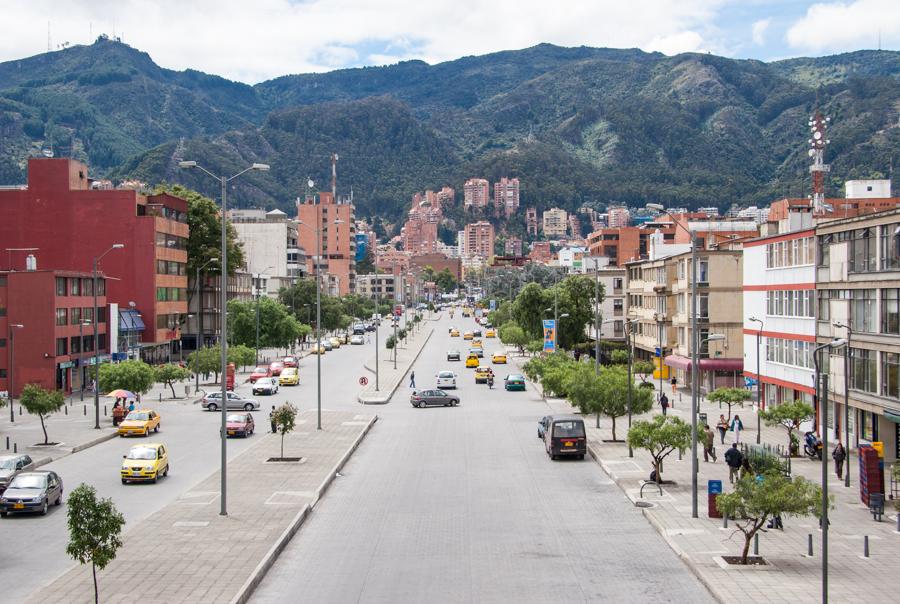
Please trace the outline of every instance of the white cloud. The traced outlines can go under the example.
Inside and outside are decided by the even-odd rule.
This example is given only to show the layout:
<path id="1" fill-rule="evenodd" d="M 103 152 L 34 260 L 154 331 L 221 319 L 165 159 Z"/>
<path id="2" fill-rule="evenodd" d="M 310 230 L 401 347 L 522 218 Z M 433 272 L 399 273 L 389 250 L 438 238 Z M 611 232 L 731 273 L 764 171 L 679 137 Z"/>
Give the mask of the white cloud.
<path id="1" fill-rule="evenodd" d="M 752 39 L 754 44 L 761 46 L 765 44 L 766 38 L 766 33 L 771 23 L 771 19 L 767 18 L 754 22 L 752 25 Z"/>
<path id="2" fill-rule="evenodd" d="M 820 52 L 836 52 L 861 48 L 876 48 L 880 34 L 882 47 L 895 48 L 900 45 L 900 4 L 895 0 L 856 0 L 851 2 L 835 2 L 815 4 L 808 9 L 806 14 L 789 28 L 786 39 L 791 47 L 805 51 Z"/>
<path id="3" fill-rule="evenodd" d="M 54 46 L 60 43 L 88 44 L 101 33 L 120 35 L 130 45 L 147 52 L 160 65 L 174 69 L 193 68 L 250 83 L 285 74 L 327 70 L 344 65 L 420 58 L 432 63 L 475 54 L 528 47 L 543 41 L 566 46 L 588 45 L 679 52 L 712 46 L 703 37 L 717 35 L 713 24 L 720 9 L 731 0 L 634 0 L 626 4 L 617 0 L 432 0 L 424 1 L 401 0 L 209 0 L 70 0 L 61 12 L 58 0 L 5 0 L 0 25 L 0 61 L 46 52 L 48 20 Z"/>

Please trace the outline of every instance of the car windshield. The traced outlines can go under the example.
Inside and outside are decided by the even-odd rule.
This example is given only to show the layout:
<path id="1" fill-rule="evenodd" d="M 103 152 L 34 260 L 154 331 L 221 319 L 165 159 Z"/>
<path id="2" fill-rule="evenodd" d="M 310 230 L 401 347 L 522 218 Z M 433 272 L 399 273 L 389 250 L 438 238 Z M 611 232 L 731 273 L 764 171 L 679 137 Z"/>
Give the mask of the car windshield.
<path id="1" fill-rule="evenodd" d="M 268 369 L 268 367 L 264 366 L 259 366 L 254 369 L 254 373 L 267 373 Z"/>
<path id="2" fill-rule="evenodd" d="M 523 381 L 524 377 L 520 375 L 510 375 L 507 379 L 511 381 Z"/>
<path id="3" fill-rule="evenodd" d="M 553 431 L 553 437 L 584 437 L 584 426 L 582 422 L 578 421 L 562 421 L 554 424 Z"/>
<path id="4" fill-rule="evenodd" d="M 440 372 L 439 377 L 442 378 L 453 378 L 454 376 L 453 372 L 450 372 L 446 371 L 444 372 Z"/>
<path id="5" fill-rule="evenodd" d="M 134 411 L 127 414 L 126 420 L 133 421 L 145 421 L 149 419 L 149 412 L 142 412 Z"/>
<path id="6" fill-rule="evenodd" d="M 231 415 L 227 416 L 227 422 L 239 423 L 243 423 L 246 421 L 246 417 L 241 415 Z"/>
<path id="7" fill-rule="evenodd" d="M 10 470 L 15 469 L 16 463 L 16 459 L 14 458 L 4 460 L 0 460 L 0 469 L 6 470 Z"/>
<path id="8" fill-rule="evenodd" d="M 8 486 L 9 489 L 41 489 L 46 486 L 47 478 L 43 475 L 18 475 Z"/>
<path id="9" fill-rule="evenodd" d="M 153 460 L 157 459 L 157 452 L 155 448 L 149 447 L 134 447 L 129 452 L 126 459 L 135 460 Z"/>

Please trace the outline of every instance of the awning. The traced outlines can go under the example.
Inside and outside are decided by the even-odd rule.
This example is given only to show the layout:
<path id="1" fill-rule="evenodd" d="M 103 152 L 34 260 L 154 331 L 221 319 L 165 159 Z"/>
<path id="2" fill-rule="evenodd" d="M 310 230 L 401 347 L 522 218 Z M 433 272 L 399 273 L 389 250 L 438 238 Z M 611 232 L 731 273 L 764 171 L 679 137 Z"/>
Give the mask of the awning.
<path id="1" fill-rule="evenodd" d="M 140 314 L 137 310 L 131 309 L 119 310 L 119 332 L 139 332 L 144 331 L 145 327 Z"/>
<path id="2" fill-rule="evenodd" d="M 701 372 L 708 371 L 730 371 L 743 372 L 743 359 L 724 358 L 726 359 L 716 358 L 699 359 L 699 368 Z M 668 355 L 664 360 L 665 365 L 686 371 L 690 371 L 692 366 L 692 361 L 689 357 L 685 357 L 680 355 Z"/>
<path id="3" fill-rule="evenodd" d="M 900 410 L 888 409 L 884 409 L 884 417 L 889 420 L 900 424 Z"/>

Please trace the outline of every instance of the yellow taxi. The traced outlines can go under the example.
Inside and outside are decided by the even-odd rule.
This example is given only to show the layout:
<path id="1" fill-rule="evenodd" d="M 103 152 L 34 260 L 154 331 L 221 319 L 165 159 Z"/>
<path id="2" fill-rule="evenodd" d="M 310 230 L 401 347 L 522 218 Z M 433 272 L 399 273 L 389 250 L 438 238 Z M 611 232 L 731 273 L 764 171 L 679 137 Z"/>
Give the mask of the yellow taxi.
<path id="1" fill-rule="evenodd" d="M 489 377 L 491 377 L 492 373 L 488 367 L 479 367 L 475 372 L 475 383 L 486 383 Z"/>
<path id="2" fill-rule="evenodd" d="M 148 436 L 151 430 L 158 433 L 160 426 L 160 415 L 153 410 L 145 409 L 136 409 L 128 413 L 128 414 L 118 426 L 118 433 L 120 437 L 131 435 L 137 435 Z"/>
<path id="3" fill-rule="evenodd" d="M 336 337 L 332 337 L 329 341 L 334 349 L 336 349 L 340 347 L 342 342 L 341 342 L 340 338 Z"/>
<path id="4" fill-rule="evenodd" d="M 471 346 L 475 348 L 483 348 L 483 345 L 482 340 L 478 339 L 474 339 L 472 342 Z"/>
<path id="5" fill-rule="evenodd" d="M 471 354 L 467 356 L 465 364 L 466 368 L 478 368 L 480 363 L 478 356 L 474 354 Z"/>
<path id="6" fill-rule="evenodd" d="M 464 340 L 473 340 L 474 336 L 472 331 L 465 331 L 463 335 Z"/>
<path id="7" fill-rule="evenodd" d="M 298 368 L 294 367 L 285 367 L 282 371 L 279 377 L 279 385 L 285 386 L 290 385 L 299 385 L 299 375 Z"/>
<path id="8" fill-rule="evenodd" d="M 156 482 L 160 476 L 168 476 L 169 466 L 168 453 L 166 447 L 160 443 L 146 443 L 131 447 L 129 454 L 122 456 L 124 457 L 120 472 L 122 484 L 144 481 Z"/>
<path id="9" fill-rule="evenodd" d="M 492 355 L 492 363 L 497 364 L 507 364 L 507 357 L 506 353 L 501 352 L 497 352 Z"/>
<path id="10" fill-rule="evenodd" d="M 493 329 L 488 329 L 485 334 L 486 339 L 487 338 L 495 338 L 496 336 L 496 331 Z"/>
<path id="11" fill-rule="evenodd" d="M 460 335 L 460 333 L 458 329 L 454 328 L 452 330 L 451 328 L 450 335 L 452 337 L 459 337 Z"/>

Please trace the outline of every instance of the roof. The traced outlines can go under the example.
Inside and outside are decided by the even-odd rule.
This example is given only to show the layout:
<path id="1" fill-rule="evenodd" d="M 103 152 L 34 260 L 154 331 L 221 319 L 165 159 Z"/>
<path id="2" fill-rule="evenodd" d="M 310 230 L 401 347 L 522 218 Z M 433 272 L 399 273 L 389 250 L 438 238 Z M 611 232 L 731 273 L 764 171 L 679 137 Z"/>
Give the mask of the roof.
<path id="1" fill-rule="evenodd" d="M 137 332 L 144 331 L 145 326 L 140 315 L 137 310 L 130 309 L 119 310 L 119 332 Z"/>

